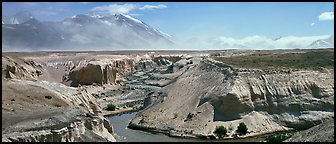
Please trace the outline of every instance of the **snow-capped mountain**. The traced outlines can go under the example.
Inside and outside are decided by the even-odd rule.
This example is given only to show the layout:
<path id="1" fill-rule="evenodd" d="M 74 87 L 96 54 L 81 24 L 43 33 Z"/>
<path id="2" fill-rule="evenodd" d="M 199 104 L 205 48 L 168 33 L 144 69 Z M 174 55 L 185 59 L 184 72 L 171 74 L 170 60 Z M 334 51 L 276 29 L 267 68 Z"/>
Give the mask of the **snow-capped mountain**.
<path id="1" fill-rule="evenodd" d="M 331 35 L 329 38 L 325 39 L 317 40 L 310 44 L 309 47 L 312 48 L 333 48 L 334 46 L 334 35 Z"/>
<path id="2" fill-rule="evenodd" d="M 2 37 L 3 47 L 12 48 L 10 47 L 21 48 L 30 48 L 34 50 L 43 50 L 50 49 L 55 50 L 68 49 L 75 50 L 73 49 L 86 50 L 107 50 L 130 49 L 142 49 L 152 47 L 159 45 L 171 45 L 173 44 L 171 36 L 153 28 L 140 20 L 124 14 L 116 14 L 112 15 L 106 14 L 80 14 L 71 17 L 59 22 L 41 22 L 33 18 L 19 24 L 13 23 L 9 24 L 5 22 L 2 26 Z"/>
<path id="3" fill-rule="evenodd" d="M 31 15 L 29 12 L 20 12 L 12 16 L 2 16 L 2 24 L 20 24 L 25 22 L 31 19 L 33 19 L 32 13 Z"/>

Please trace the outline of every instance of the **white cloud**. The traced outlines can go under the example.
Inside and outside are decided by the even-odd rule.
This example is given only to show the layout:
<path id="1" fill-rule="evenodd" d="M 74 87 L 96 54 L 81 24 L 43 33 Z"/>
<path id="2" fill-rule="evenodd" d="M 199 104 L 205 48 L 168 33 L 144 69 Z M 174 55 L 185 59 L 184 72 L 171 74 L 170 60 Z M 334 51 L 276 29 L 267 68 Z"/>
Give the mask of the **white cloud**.
<path id="1" fill-rule="evenodd" d="M 315 24 L 314 22 L 309 25 L 313 26 L 315 25 Z"/>
<path id="2" fill-rule="evenodd" d="M 334 12 L 326 12 L 322 13 L 318 18 L 319 18 L 319 21 L 330 20 L 334 20 Z"/>
<path id="3" fill-rule="evenodd" d="M 125 4 L 121 5 L 115 4 L 110 4 L 112 5 L 106 5 L 97 7 L 93 7 L 95 8 L 91 9 L 91 11 L 106 12 L 112 14 L 126 14 L 135 9 L 136 6 L 133 4 Z"/>
<path id="4" fill-rule="evenodd" d="M 216 46 L 224 48 L 250 48 L 263 49 L 284 48 L 306 48 L 312 43 L 317 40 L 329 38 L 329 35 L 313 36 L 300 36 L 302 37 L 295 36 L 291 36 L 281 37 L 280 39 L 276 40 L 275 40 L 262 36 L 254 35 L 256 36 L 249 36 L 241 39 L 237 39 L 228 37 L 219 37 L 213 40 L 212 43 Z"/>
<path id="5" fill-rule="evenodd" d="M 167 6 L 162 4 L 158 4 L 160 5 L 146 5 L 138 9 L 143 10 L 147 10 L 160 9 L 167 8 Z"/>

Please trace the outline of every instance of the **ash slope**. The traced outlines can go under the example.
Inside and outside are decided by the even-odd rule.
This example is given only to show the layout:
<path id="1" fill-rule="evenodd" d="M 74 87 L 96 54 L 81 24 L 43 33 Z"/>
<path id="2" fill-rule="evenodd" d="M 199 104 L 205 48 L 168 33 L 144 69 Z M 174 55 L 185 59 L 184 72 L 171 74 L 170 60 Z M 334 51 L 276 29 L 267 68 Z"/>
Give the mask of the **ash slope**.
<path id="1" fill-rule="evenodd" d="M 334 142 L 334 119 L 330 119 L 330 120 L 324 122 L 318 125 L 304 131 L 295 133 L 292 137 L 285 141 L 286 142 Z"/>
<path id="2" fill-rule="evenodd" d="M 245 136 L 249 136 L 293 129 L 307 129 L 319 123 L 324 120 L 334 116 L 334 88 L 333 68 L 324 72 L 304 70 L 294 71 L 284 71 L 280 70 L 272 71 L 268 71 L 256 69 L 238 69 L 216 61 L 210 60 L 199 60 L 193 59 L 194 64 L 188 66 L 189 69 L 169 85 L 163 88 L 163 94 L 153 105 L 137 115 L 130 123 L 129 127 L 138 129 L 151 130 L 163 132 L 173 136 L 186 137 L 213 137 L 213 132 L 216 126 L 224 125 L 229 130 L 228 133 L 230 137 L 234 134 L 236 129 L 240 122 L 245 122 L 250 133 Z"/>
<path id="3" fill-rule="evenodd" d="M 120 14 L 111 15 L 93 14 L 79 14 L 59 22 L 41 22 L 29 15 L 20 14 L 19 16 L 7 17 L 2 22 L 2 46 L 4 51 L 23 50 L 27 51 L 42 50 L 91 50 L 95 49 L 104 50 L 139 49 L 149 48 L 154 46 L 173 45 L 172 36 L 159 31 L 160 30 L 155 29 L 143 22 L 128 15 Z"/>

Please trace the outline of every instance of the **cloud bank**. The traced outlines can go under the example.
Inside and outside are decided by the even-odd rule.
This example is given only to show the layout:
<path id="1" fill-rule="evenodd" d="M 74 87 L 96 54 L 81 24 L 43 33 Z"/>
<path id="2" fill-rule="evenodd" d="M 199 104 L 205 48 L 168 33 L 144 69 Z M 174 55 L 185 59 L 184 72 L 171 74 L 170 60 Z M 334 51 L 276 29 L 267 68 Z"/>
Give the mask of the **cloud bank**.
<path id="1" fill-rule="evenodd" d="M 147 10 L 160 9 L 167 8 L 167 6 L 162 4 L 158 4 L 160 5 L 145 5 L 142 7 L 138 9 L 142 10 Z"/>
<path id="2" fill-rule="evenodd" d="M 91 11 L 98 12 L 106 12 L 112 14 L 127 14 L 131 11 L 135 9 L 137 7 L 133 4 L 125 4 L 121 5 L 115 4 L 110 4 L 112 5 L 107 5 L 95 7 L 91 9 Z"/>
<path id="3" fill-rule="evenodd" d="M 257 49 L 261 50 L 280 49 L 290 49 L 301 48 L 299 49 L 311 48 L 309 45 L 318 40 L 327 39 L 331 37 L 330 35 L 308 36 L 289 36 L 281 37 L 274 39 L 263 36 L 258 35 L 254 35 L 238 39 L 239 38 L 227 37 L 223 36 L 215 37 L 210 37 L 206 38 L 202 37 L 195 37 L 180 39 L 176 41 L 176 48 L 180 48 L 193 50 L 197 49 L 202 50 L 207 50 L 230 49 Z"/>
<path id="4" fill-rule="evenodd" d="M 326 12 L 322 13 L 318 18 L 319 18 L 319 21 L 334 20 L 334 12 Z"/>

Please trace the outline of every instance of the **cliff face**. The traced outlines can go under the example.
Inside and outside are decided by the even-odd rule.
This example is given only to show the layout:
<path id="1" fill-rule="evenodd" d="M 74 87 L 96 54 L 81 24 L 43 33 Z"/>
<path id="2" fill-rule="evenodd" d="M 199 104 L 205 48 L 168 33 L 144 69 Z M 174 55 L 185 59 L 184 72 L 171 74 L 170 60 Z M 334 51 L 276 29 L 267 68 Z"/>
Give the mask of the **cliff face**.
<path id="1" fill-rule="evenodd" d="M 248 113 L 252 111 L 262 111 L 272 115 L 276 122 L 284 126 L 297 129 L 306 129 L 315 125 L 314 123 L 320 123 L 321 120 L 330 116 L 330 114 L 334 112 L 334 99 L 333 101 L 334 93 L 334 83 L 333 70 L 324 72 L 310 71 L 280 72 L 275 71 L 269 72 L 254 70 L 240 70 L 239 75 L 240 75 L 235 82 L 233 88 L 223 100 L 221 107 L 219 107 L 219 113 L 225 115 L 232 116 L 236 113 Z M 232 109 L 233 106 L 237 108 Z M 232 100 L 229 103 L 228 100 Z M 322 114 L 324 112 L 327 114 Z"/>
<path id="2" fill-rule="evenodd" d="M 70 141 L 114 141 L 112 124 L 106 119 L 100 116 L 101 110 L 95 98 L 83 89 L 70 87 L 57 83 L 53 83 L 45 81 L 9 80 L 11 81 L 2 81 L 6 84 L 2 91 L 9 88 L 3 95 L 15 99 L 15 103 L 9 103 L 3 101 L 6 109 L 13 109 L 13 111 L 8 112 L 3 109 L 3 113 L 6 114 L 5 118 L 13 122 L 7 126 L 3 126 L 2 141 L 24 142 L 37 141 L 61 142 Z M 35 101 L 34 105 L 31 104 L 30 100 L 23 99 L 28 96 L 33 102 Z M 20 105 L 24 106 L 24 110 L 15 105 L 16 102 Z M 51 100 L 45 99 L 45 95 L 51 95 Z"/>
<path id="3" fill-rule="evenodd" d="M 36 56 L 3 56 L 2 59 L 3 66 L 2 67 L 3 73 L 2 77 L 4 82 L 3 91 L 7 96 L 8 102 L 3 110 L 6 112 L 6 127 L 3 127 L 3 141 L 114 141 L 112 125 L 105 119 L 99 116 L 102 112 L 95 98 L 83 87 L 79 87 L 75 88 L 66 86 L 68 84 L 73 86 L 99 84 L 116 84 L 117 79 L 123 78 L 126 73 L 131 72 L 135 70 L 134 61 L 125 56 L 103 55 L 98 56 L 77 54 L 72 55 L 52 54 L 51 55 L 35 57 Z M 75 114 L 67 114 L 75 109 L 79 109 Z M 50 100 L 43 98 L 46 96 L 54 97 Z M 60 84 L 61 81 L 66 85 Z"/>
<path id="4" fill-rule="evenodd" d="M 205 136 L 212 135 L 216 126 L 223 125 L 229 129 L 229 135 L 232 135 L 240 122 L 244 122 L 247 126 L 251 135 L 291 129 L 305 129 L 313 126 L 328 118 L 333 117 L 334 113 L 334 89 L 333 91 L 334 83 L 333 70 L 327 70 L 323 72 L 311 71 L 266 71 L 255 69 L 237 69 L 219 62 L 209 60 L 205 60 L 198 63 L 192 64 L 187 72 L 182 75 L 173 83 L 163 88 L 163 92 L 166 94 L 163 99 L 142 112 L 135 118 L 131 121 L 130 126 L 134 128 L 149 129 L 161 131 L 174 135 L 184 136 L 188 135 L 193 136 Z"/>
<path id="5" fill-rule="evenodd" d="M 2 59 L 2 78 L 10 79 L 14 78 L 17 79 L 21 79 L 34 80 L 41 75 L 42 75 L 43 71 L 42 65 L 31 60 L 25 60 L 20 58 L 14 57 L 3 56 Z"/>
<path id="6" fill-rule="evenodd" d="M 67 77 L 64 81 L 71 81 L 71 86 L 87 85 L 91 85 L 95 83 L 100 85 L 107 84 L 115 84 L 116 82 L 117 76 L 123 75 L 126 73 L 134 71 L 134 62 L 128 59 L 125 59 L 121 60 L 112 60 L 108 61 L 104 60 L 96 61 L 85 61 L 72 69 Z"/>
<path id="7" fill-rule="evenodd" d="M 80 141 L 91 142 L 95 142 L 99 141 L 104 142 L 114 142 L 116 141 L 111 134 L 113 132 L 109 123 L 105 118 L 97 117 L 92 120 L 81 120 L 71 123 L 67 126 L 60 128 L 62 129 L 49 130 L 45 130 L 21 132 L 6 134 L 2 135 L 2 142 L 76 142 Z"/>

